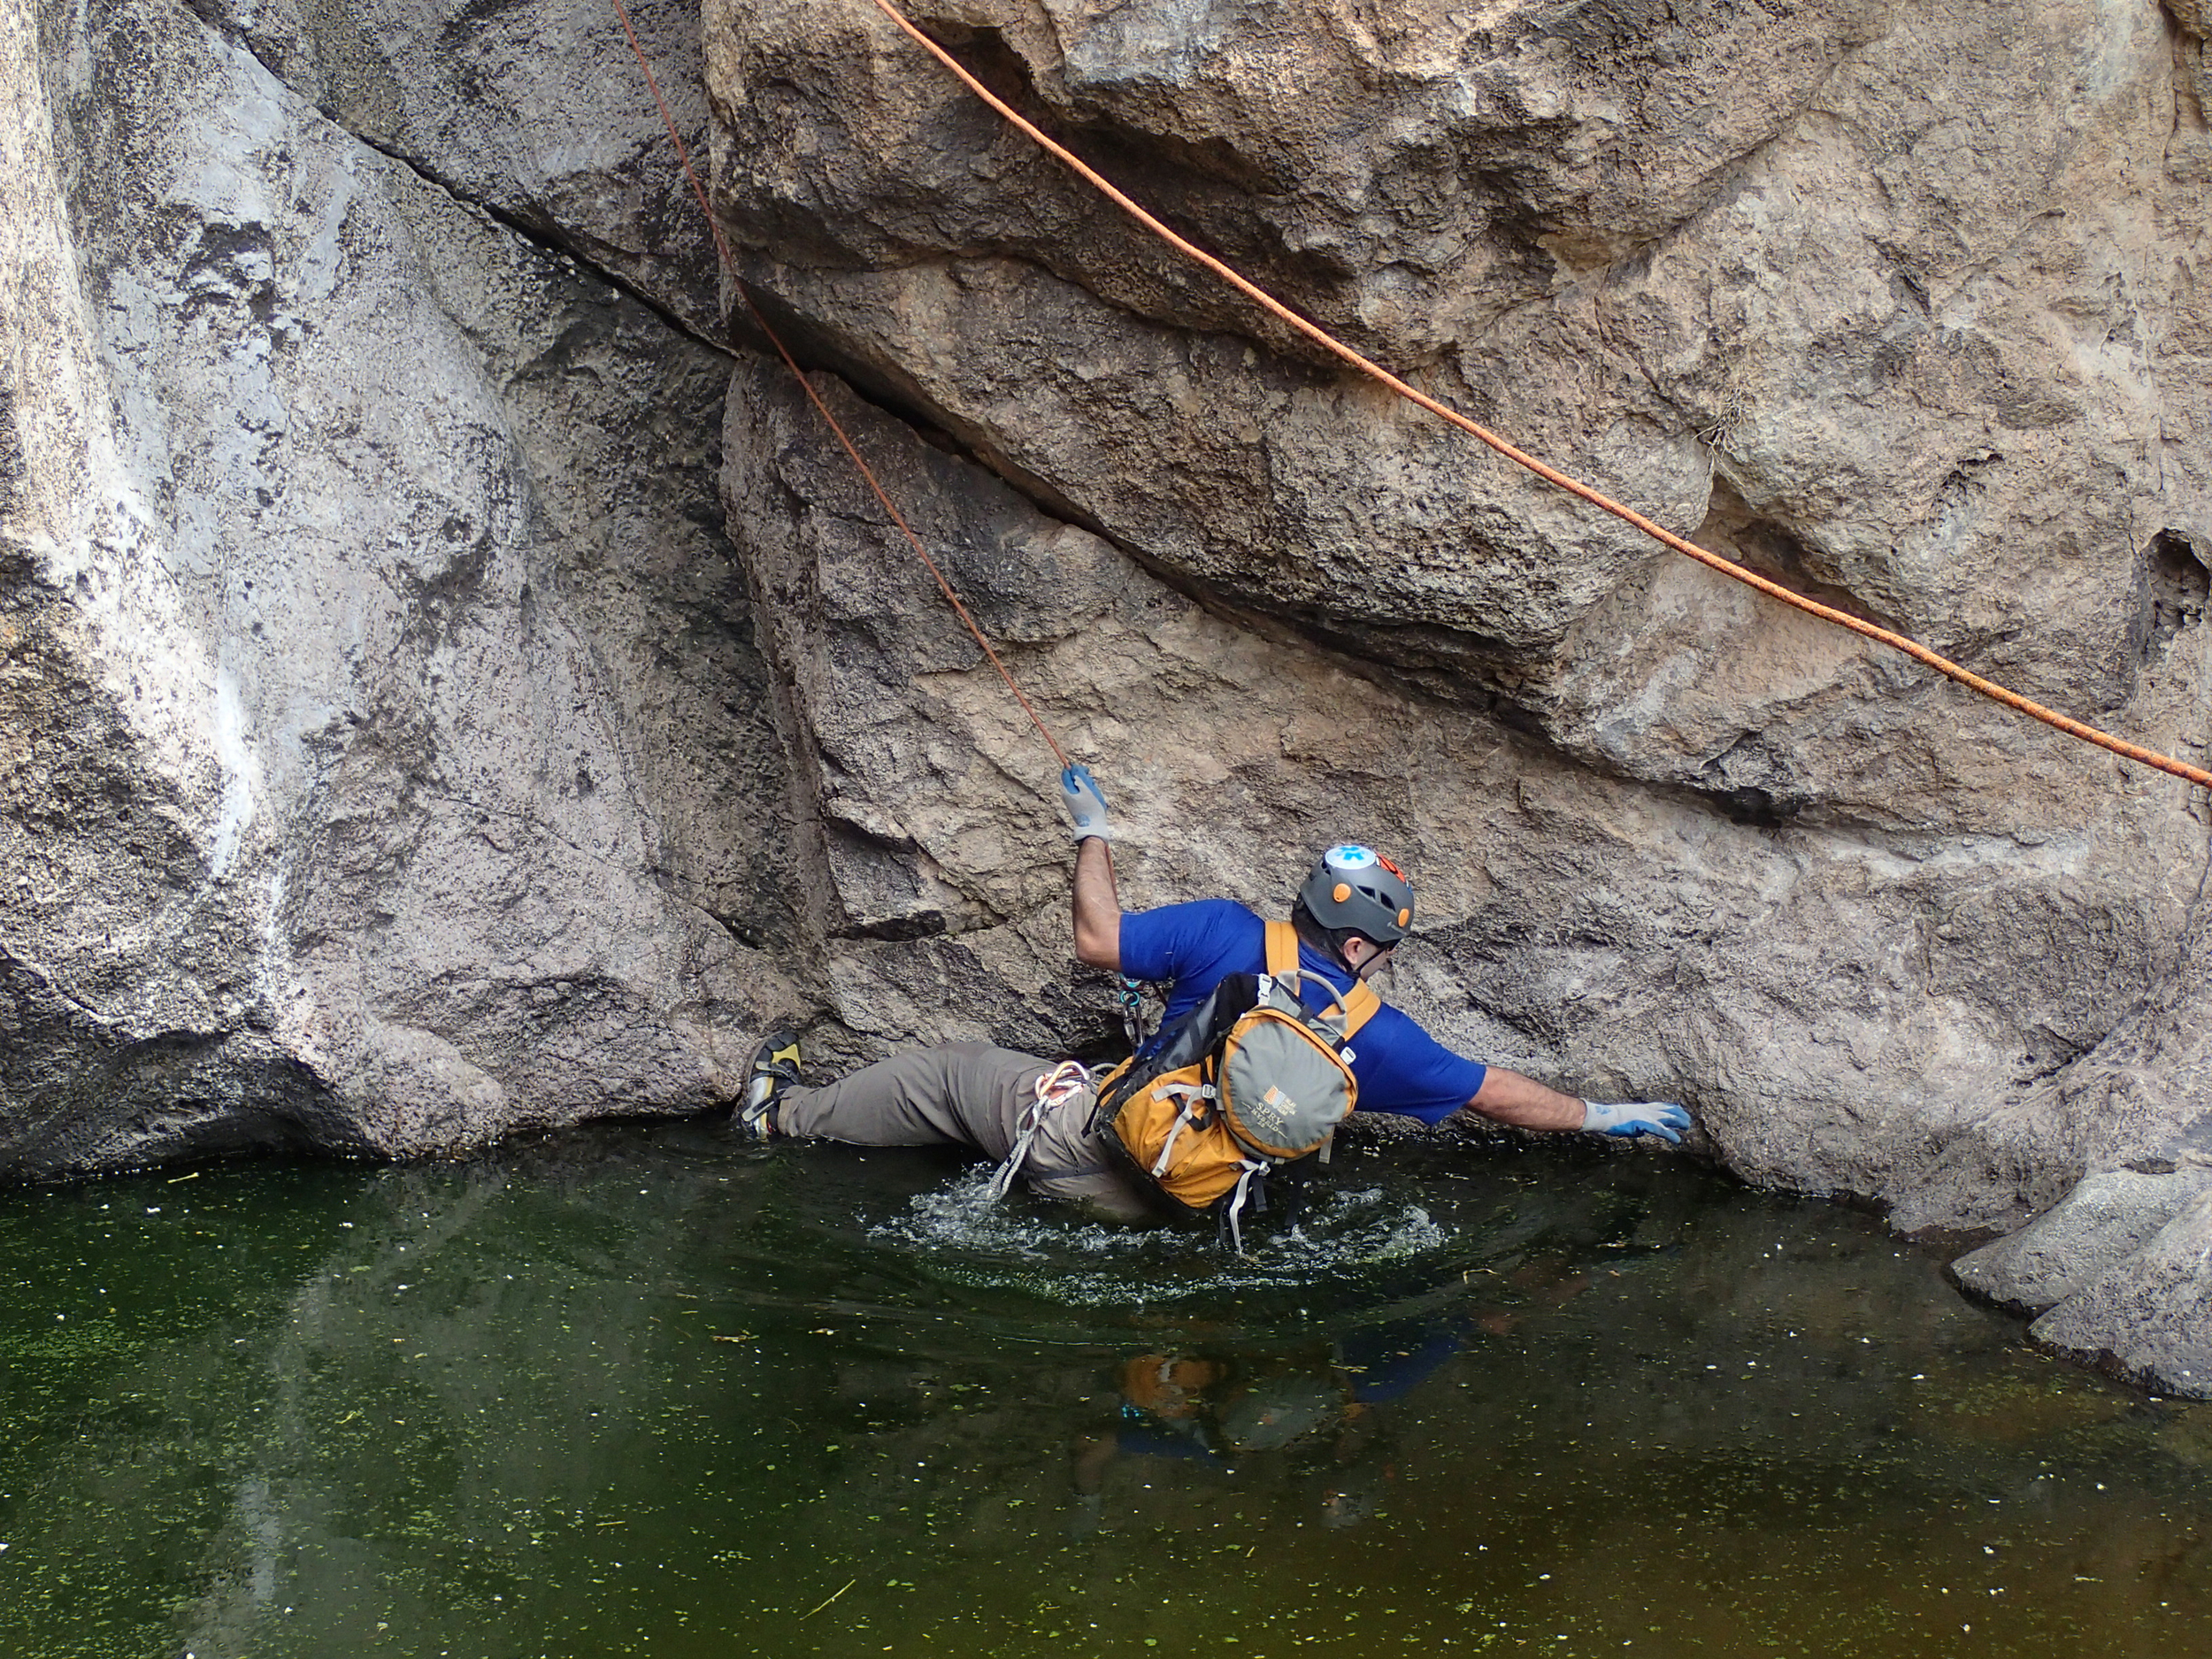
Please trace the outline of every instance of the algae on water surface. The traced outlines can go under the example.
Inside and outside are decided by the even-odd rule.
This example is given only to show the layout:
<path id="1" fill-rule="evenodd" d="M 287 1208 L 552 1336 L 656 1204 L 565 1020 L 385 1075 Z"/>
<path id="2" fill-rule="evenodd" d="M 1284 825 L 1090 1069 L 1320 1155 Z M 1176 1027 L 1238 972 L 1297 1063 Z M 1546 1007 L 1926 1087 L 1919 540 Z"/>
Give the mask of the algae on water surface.
<path id="1" fill-rule="evenodd" d="M 1233 1263 L 1184 1235 L 1118 1233 L 1027 1202 L 986 1215 L 956 1159 L 816 1147 L 757 1154 L 698 1125 L 573 1133 L 456 1166 L 255 1168 L 10 1194 L 3 1199 L 8 1440 L 0 1459 L 0 1651 L 41 1655 L 1051 1653 L 1347 1653 L 1431 1647 L 1580 1654 L 2123 1655 L 2185 1651 L 2212 1615 L 2203 1408 L 2147 1400 L 2035 1355 L 2013 1321 L 1961 1301 L 1937 1268 L 1860 1214 L 1745 1191 L 1635 1155 L 1356 1151 L 1302 1231 Z"/>

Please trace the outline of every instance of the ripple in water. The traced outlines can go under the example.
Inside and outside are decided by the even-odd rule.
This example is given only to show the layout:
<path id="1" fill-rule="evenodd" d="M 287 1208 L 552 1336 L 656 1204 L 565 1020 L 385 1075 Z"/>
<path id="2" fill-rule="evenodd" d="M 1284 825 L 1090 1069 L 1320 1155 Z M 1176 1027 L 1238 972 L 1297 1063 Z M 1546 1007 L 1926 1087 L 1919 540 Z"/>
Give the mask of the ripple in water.
<path id="1" fill-rule="evenodd" d="M 1248 1234 L 1248 1255 L 1234 1256 L 1203 1230 L 1132 1226 L 1089 1220 L 1071 1209 L 1022 1196 L 995 1202 L 988 1194 L 993 1170 L 981 1165 L 910 1200 L 904 1213 L 870 1227 L 872 1240 L 908 1251 L 940 1277 L 978 1288 L 1013 1288 L 1062 1302 L 1100 1305 L 1169 1302 L 1241 1289 L 1279 1287 L 1364 1278 L 1378 1268 L 1411 1263 L 1441 1251 L 1453 1235 L 1418 1204 L 1390 1200 L 1379 1187 L 1332 1191 L 1318 1198 L 1294 1228 L 1263 1225 Z"/>

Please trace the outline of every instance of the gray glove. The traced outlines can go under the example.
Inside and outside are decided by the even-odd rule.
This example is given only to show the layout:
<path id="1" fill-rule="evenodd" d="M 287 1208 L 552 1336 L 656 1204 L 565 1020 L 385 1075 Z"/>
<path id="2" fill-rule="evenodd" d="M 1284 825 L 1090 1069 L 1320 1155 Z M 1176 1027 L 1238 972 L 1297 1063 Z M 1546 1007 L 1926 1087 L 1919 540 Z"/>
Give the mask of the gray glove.
<path id="1" fill-rule="evenodd" d="M 1691 1118 L 1679 1103 L 1659 1102 L 1609 1103 L 1586 1102 L 1583 1131 L 1617 1137 L 1656 1136 L 1672 1143 L 1679 1143 L 1681 1132 L 1691 1127 Z"/>
<path id="2" fill-rule="evenodd" d="M 1072 834 L 1078 842 L 1093 837 L 1111 842 L 1113 835 L 1106 801 L 1087 766 L 1074 764 L 1064 768 L 1060 780 L 1064 803 L 1072 821 Z"/>

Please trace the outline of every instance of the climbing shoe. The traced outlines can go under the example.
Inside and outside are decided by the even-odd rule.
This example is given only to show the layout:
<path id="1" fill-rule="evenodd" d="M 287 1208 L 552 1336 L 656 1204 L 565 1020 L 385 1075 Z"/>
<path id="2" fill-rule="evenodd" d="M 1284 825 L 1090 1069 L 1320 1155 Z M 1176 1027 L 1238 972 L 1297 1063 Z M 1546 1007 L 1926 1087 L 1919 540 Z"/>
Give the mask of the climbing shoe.
<path id="1" fill-rule="evenodd" d="M 773 1132 L 775 1106 L 784 1089 L 800 1082 L 801 1049 L 796 1034 L 787 1030 L 777 1030 L 764 1040 L 753 1056 L 743 1098 L 733 1114 L 733 1125 L 747 1139 L 765 1140 Z"/>

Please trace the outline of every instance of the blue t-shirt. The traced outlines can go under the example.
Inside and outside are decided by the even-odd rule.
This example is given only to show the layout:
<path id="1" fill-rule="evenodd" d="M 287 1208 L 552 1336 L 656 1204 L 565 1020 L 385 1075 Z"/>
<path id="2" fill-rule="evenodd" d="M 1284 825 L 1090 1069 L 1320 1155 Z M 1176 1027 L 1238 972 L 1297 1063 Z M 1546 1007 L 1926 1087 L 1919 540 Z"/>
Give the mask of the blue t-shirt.
<path id="1" fill-rule="evenodd" d="M 1208 900 L 1124 914 L 1119 928 L 1121 970 L 1129 978 L 1171 983 L 1161 1029 L 1164 1032 L 1197 1007 L 1229 974 L 1263 972 L 1265 966 L 1265 927 L 1261 917 L 1232 900 Z M 1386 1004 L 1358 1032 L 1352 1044 L 1358 1109 L 1408 1116 L 1433 1124 L 1467 1103 L 1482 1085 L 1486 1068 L 1443 1047 L 1404 1013 Z M 1301 941 L 1300 967 L 1345 991 L 1353 983 L 1353 975 Z"/>

